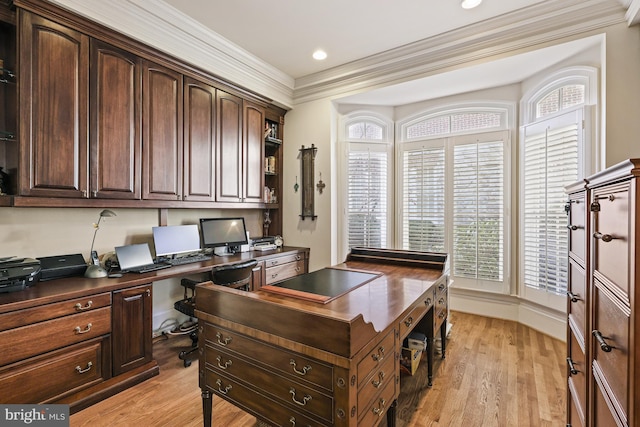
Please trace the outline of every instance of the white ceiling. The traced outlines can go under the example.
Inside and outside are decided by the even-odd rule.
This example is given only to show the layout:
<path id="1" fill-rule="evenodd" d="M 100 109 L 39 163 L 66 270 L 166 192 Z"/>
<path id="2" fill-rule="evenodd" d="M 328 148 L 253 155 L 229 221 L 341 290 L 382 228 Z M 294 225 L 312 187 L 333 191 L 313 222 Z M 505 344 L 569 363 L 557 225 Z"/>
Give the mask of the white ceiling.
<path id="1" fill-rule="evenodd" d="M 272 2 L 253 0 L 212 1 L 208 0 L 163 0 L 169 4 L 245 50 L 277 68 L 295 79 L 401 46 L 539 3 L 552 0 L 485 0 L 477 8 L 469 10 L 461 9 L 460 0 L 282 0 Z M 314 49 L 323 48 L 329 54 L 325 61 L 314 61 L 311 56 Z"/>

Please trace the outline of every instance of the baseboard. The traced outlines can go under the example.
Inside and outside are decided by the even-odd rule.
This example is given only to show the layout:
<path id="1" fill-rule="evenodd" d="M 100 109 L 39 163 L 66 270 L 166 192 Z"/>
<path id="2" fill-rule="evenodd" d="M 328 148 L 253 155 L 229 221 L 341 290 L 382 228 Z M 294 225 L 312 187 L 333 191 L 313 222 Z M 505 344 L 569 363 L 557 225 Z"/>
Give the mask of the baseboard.
<path id="1" fill-rule="evenodd" d="M 566 314 L 524 300 L 514 296 L 501 295 L 454 288 L 449 288 L 449 301 L 451 310 L 489 317 L 515 321 L 564 342 L 566 341 L 566 329 L 567 325 Z"/>

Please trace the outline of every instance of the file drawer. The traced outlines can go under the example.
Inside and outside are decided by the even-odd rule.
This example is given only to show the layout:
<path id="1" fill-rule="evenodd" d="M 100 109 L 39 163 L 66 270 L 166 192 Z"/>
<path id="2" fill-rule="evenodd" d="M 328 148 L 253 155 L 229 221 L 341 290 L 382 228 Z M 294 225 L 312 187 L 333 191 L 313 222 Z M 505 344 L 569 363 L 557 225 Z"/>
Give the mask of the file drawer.
<path id="1" fill-rule="evenodd" d="M 587 328 L 586 319 L 586 286 L 587 282 L 584 269 L 571 259 L 569 259 L 569 279 L 568 304 L 568 316 L 569 322 L 577 328 L 576 332 L 583 343 L 585 342 L 585 332 Z"/>
<path id="2" fill-rule="evenodd" d="M 27 402 L 40 403 L 49 401 L 80 390 L 109 378 L 109 338 L 100 338 L 82 343 L 64 349 L 49 353 L 45 356 L 28 359 L 17 364 L 7 366 L 0 369 L 0 394 L 3 403 L 22 403 Z"/>
<path id="3" fill-rule="evenodd" d="M 300 274 L 304 271 L 304 260 L 300 260 L 296 261 L 293 261 L 266 268 L 266 285 L 272 284 L 296 276 Z"/>

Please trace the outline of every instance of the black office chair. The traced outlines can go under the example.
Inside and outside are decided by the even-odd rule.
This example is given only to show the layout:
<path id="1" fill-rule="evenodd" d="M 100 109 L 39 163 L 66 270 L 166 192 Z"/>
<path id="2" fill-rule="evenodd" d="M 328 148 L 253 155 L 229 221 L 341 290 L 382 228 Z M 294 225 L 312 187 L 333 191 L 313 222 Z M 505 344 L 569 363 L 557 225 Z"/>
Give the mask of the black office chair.
<path id="1" fill-rule="evenodd" d="M 210 275 L 211 281 L 215 284 L 234 288 L 249 291 L 250 287 L 252 271 L 257 264 L 257 260 L 249 260 L 236 263 L 217 266 L 213 267 Z M 196 285 L 201 282 L 191 279 L 183 278 L 180 283 L 184 288 L 184 299 L 174 302 L 174 308 L 184 314 L 190 317 L 190 321 L 194 325 L 188 329 L 191 331 L 189 335 L 192 341 L 191 347 L 187 350 L 180 351 L 179 357 L 184 363 L 185 368 L 190 366 L 192 362 L 190 355 L 198 350 L 198 343 L 197 320 L 195 317 Z"/>

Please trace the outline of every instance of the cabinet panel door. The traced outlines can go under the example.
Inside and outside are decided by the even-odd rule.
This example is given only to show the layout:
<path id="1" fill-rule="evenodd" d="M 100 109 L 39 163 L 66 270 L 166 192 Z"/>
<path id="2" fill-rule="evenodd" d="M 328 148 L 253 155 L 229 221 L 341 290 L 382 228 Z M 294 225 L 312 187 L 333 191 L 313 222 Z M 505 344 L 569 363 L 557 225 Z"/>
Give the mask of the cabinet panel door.
<path id="1" fill-rule="evenodd" d="M 20 133 L 21 148 L 19 189 L 20 195 L 55 197 L 87 197 L 88 180 L 87 171 L 87 157 L 88 147 L 87 130 L 88 102 L 89 40 L 87 36 L 25 11 L 19 10 L 20 20 L 19 27 L 20 35 L 19 39 L 20 65 L 19 79 L 20 95 L 20 121 L 22 125 Z"/>
<path id="2" fill-rule="evenodd" d="M 215 89 L 211 86 L 190 78 L 185 78 L 184 95 L 184 200 L 195 201 L 214 201 L 215 195 L 214 153 L 215 145 L 215 110 L 216 104 Z"/>
<path id="3" fill-rule="evenodd" d="M 263 132 L 265 120 L 265 116 L 264 109 L 245 100 L 244 105 L 244 142 L 243 165 L 244 169 L 243 178 L 244 183 L 243 188 L 244 202 L 250 202 L 259 203 L 263 201 L 264 178 L 264 136 Z"/>
<path id="4" fill-rule="evenodd" d="M 154 200 L 179 200 L 182 196 L 182 167 L 183 157 L 182 153 L 183 119 L 183 91 L 182 75 L 172 70 L 146 61 L 144 68 L 143 79 L 143 198 Z"/>
<path id="5" fill-rule="evenodd" d="M 91 40 L 90 92 L 91 98 L 90 148 L 90 179 L 91 197 L 129 199 L 140 199 L 141 195 L 141 123 L 140 119 L 141 95 L 141 74 L 139 57 L 97 40 Z"/>
<path id="6" fill-rule="evenodd" d="M 113 350 L 113 375 L 115 376 L 142 365 L 152 360 L 152 302 L 151 285 L 145 285 L 113 293 L 113 326 L 112 330 Z"/>
<path id="7" fill-rule="evenodd" d="M 243 111 L 241 98 L 217 90 L 217 110 L 218 116 L 217 127 L 216 194 L 216 201 L 237 202 L 242 201 L 242 117 Z"/>

